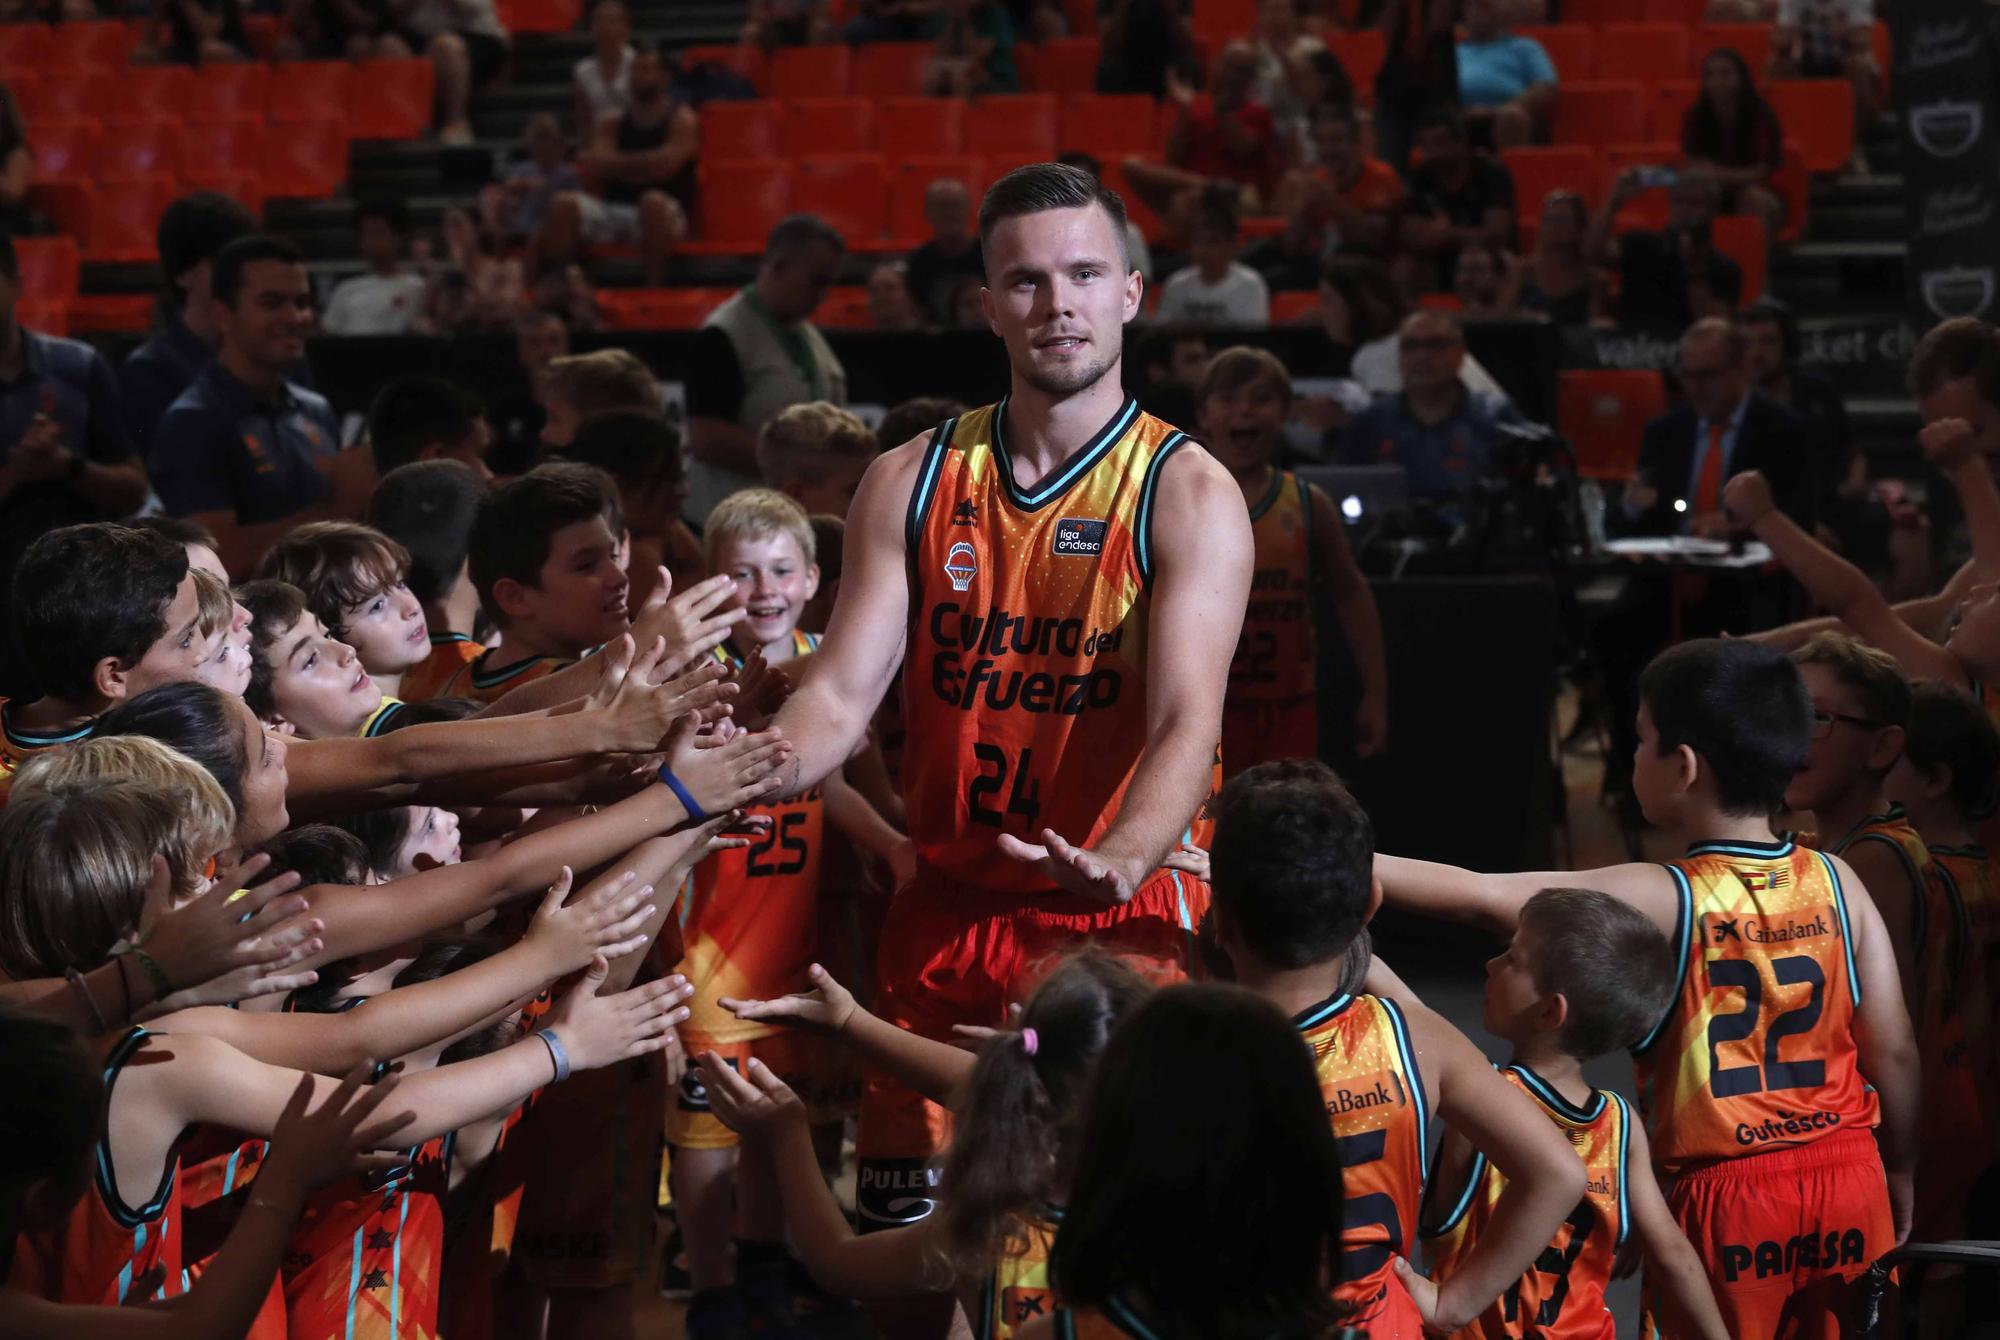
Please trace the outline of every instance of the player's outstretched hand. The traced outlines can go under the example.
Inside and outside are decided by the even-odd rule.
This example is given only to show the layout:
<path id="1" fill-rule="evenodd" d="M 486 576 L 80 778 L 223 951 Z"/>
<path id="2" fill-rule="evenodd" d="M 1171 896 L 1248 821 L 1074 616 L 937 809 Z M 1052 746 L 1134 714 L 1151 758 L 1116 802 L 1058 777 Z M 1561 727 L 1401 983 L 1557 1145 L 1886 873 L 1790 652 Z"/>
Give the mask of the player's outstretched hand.
<path id="1" fill-rule="evenodd" d="M 299 876 L 287 871 L 245 890 L 233 878 L 215 883 L 207 891 L 176 908 L 171 904 L 171 879 L 165 860 L 155 855 L 144 897 L 138 941 L 177 989 L 154 1008 L 222 1004 L 312 984 L 317 976 L 311 969 L 295 970 L 296 965 L 320 952 L 322 923 L 310 916 L 307 899 L 293 892 Z M 235 877 L 250 878 L 269 864 L 252 859 L 226 873 Z"/>
<path id="2" fill-rule="evenodd" d="M 696 1072 L 706 1090 L 711 1112 L 729 1128 L 747 1137 L 771 1134 L 787 1123 L 805 1124 L 806 1111 L 797 1096 L 768 1066 L 753 1057 L 747 1062 L 747 1074 L 738 1074 L 712 1049 L 696 1059 Z"/>
<path id="3" fill-rule="evenodd" d="M 608 963 L 601 954 L 592 960 L 582 979 L 561 998 L 546 1017 L 546 1028 L 556 1031 L 576 1073 L 599 1068 L 666 1048 L 675 1028 L 690 1012 L 682 1003 L 692 994 L 692 987 L 680 979 L 660 980 L 610 996 L 597 995 L 608 973 Z"/>
<path id="4" fill-rule="evenodd" d="M 1731 524 L 1740 529 L 1750 529 L 1772 511 L 1775 506 L 1769 482 L 1761 471 L 1750 470 L 1741 472 L 1730 478 L 1723 489 L 1723 505 Z"/>
<path id="5" fill-rule="evenodd" d="M 749 1000 L 724 997 L 718 1003 L 725 1009 L 742 1020 L 780 1023 L 803 1030 L 837 1035 L 851 1021 L 858 1007 L 853 995 L 819 964 L 812 964 L 807 971 L 814 989 L 773 999 Z"/>
<path id="6" fill-rule="evenodd" d="M 1106 904 L 1120 904 L 1131 900 L 1139 881 L 1128 871 L 1088 849 L 1073 846 L 1052 830 L 1044 828 L 1040 845 L 1025 842 L 1009 834 L 1001 834 L 998 843 L 1001 851 L 1012 859 L 1037 866 L 1045 876 L 1065 891 Z"/>
<path id="7" fill-rule="evenodd" d="M 1210 858 L 1206 849 L 1191 843 L 1182 843 L 1174 850 L 1169 852 L 1162 862 L 1162 869 L 1178 871 L 1189 874 L 1205 882 L 1210 880 Z"/>

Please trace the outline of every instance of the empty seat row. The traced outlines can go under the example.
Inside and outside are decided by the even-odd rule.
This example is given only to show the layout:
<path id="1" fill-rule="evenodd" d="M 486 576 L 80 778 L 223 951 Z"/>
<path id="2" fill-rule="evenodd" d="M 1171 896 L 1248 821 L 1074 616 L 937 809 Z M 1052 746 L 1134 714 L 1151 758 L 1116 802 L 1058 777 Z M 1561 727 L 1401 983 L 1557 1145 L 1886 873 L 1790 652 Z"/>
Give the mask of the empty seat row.
<path id="1" fill-rule="evenodd" d="M 1603 146 L 1562 146 L 1509 148 L 1500 154 L 1513 180 L 1516 215 L 1524 227 L 1531 230 L 1550 191 L 1573 190 L 1593 210 L 1604 200 L 1619 174 L 1628 167 L 1675 166 L 1683 161 L 1679 141 L 1667 140 Z M 1786 220 L 1779 241 L 1793 241 L 1802 233 L 1811 194 L 1808 175 L 1797 147 L 1788 143 L 1773 185 L 1786 207 Z M 1663 228 L 1667 213 L 1666 188 L 1654 186 L 1623 205 L 1616 222 L 1617 231 Z"/>
<path id="2" fill-rule="evenodd" d="M 892 158 L 912 155 L 1017 153 L 1050 157 L 1061 151 L 1082 150 L 1104 157 L 1155 151 L 1164 145 L 1174 112 L 1145 95 L 1028 94 L 991 97 L 974 102 L 940 98 L 812 98 L 709 103 L 702 111 L 703 156 L 708 159 L 798 157 L 821 154 L 878 152 Z"/>
<path id="3" fill-rule="evenodd" d="M 354 139 L 402 139 L 422 137 L 431 123 L 434 92 L 434 69 L 426 59 L 349 62 L 297 62 L 277 67 L 249 63 L 211 65 L 198 70 L 177 66 L 141 66 L 108 71 L 64 71 L 6 79 L 34 134 L 44 123 L 82 118 L 103 120 L 165 117 L 185 124 L 249 117 L 287 123 L 333 118 L 343 121 Z"/>
<path id="4" fill-rule="evenodd" d="M 1683 121 L 1699 92 L 1693 81 L 1663 82 L 1650 87 L 1636 80 L 1563 83 L 1557 90 L 1552 132 L 1554 144 L 1604 146 L 1645 141 L 1680 141 Z M 1787 142 L 1797 145 L 1809 172 L 1834 172 L 1842 169 L 1854 151 L 1854 86 L 1841 80 L 1777 80 L 1766 83 L 1762 89 L 1777 115 Z"/>
<path id="5" fill-rule="evenodd" d="M 269 124 L 259 117 L 240 116 L 185 124 L 165 117 L 106 121 L 62 121 L 38 125 L 30 139 L 39 184 L 165 176 L 189 183 L 190 189 L 215 189 L 216 181 L 254 208 L 262 199 L 276 197 L 323 198 L 336 193 L 347 176 L 350 148 L 346 121 L 333 117 Z"/>

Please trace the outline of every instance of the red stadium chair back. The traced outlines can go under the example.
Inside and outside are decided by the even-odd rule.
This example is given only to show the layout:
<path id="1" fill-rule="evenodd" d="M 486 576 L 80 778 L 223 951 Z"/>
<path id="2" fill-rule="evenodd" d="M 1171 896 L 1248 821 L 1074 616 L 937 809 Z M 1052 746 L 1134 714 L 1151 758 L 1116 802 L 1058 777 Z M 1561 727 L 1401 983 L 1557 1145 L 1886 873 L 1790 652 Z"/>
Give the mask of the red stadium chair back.
<path id="1" fill-rule="evenodd" d="M 1726 48 L 1741 54 L 1755 78 L 1762 79 L 1770 57 L 1772 46 L 1772 25 L 1763 23 L 1715 23 L 1703 25 L 1695 31 L 1690 53 L 1689 75 L 1698 80 L 1702 63 L 1711 51 Z"/>
<path id="2" fill-rule="evenodd" d="M 1516 216 L 1520 218 L 1538 218 L 1543 200 L 1551 190 L 1564 189 L 1576 191 L 1593 207 L 1601 197 L 1603 172 L 1599 154 L 1594 149 L 1578 146 L 1508 148 L 1501 152 L 1501 159 L 1513 178 Z"/>
<path id="3" fill-rule="evenodd" d="M 52 31 L 46 59 L 49 68 L 66 69 L 85 67 L 117 67 L 125 65 L 138 42 L 138 35 L 123 22 L 111 21 L 65 22 Z"/>
<path id="4" fill-rule="evenodd" d="M 79 288 L 81 257 L 76 240 L 69 236 L 21 237 L 14 244 L 20 275 L 21 292 L 24 298 L 55 303 L 66 302 L 77 294 Z"/>
<path id="5" fill-rule="evenodd" d="M 996 157 L 1022 155 L 1022 162 L 1051 159 L 1058 151 L 1059 101 L 1054 94 L 1023 94 L 986 97 L 969 106 L 966 127 L 966 146 L 969 152 Z"/>
<path id="6" fill-rule="evenodd" d="M 875 124 L 875 103 L 867 98 L 799 99 L 783 104 L 781 141 L 784 155 L 794 159 L 818 155 L 872 153 L 876 147 Z"/>
<path id="7" fill-rule="evenodd" d="M 1094 91 L 1096 70 L 1101 57 L 1100 41 L 1093 36 L 1054 39 L 1041 44 L 1035 55 L 1035 90 L 1063 94 L 1080 94 Z"/>
<path id="8" fill-rule="evenodd" d="M 680 62 L 684 69 L 704 63 L 711 63 L 731 70 L 745 78 L 763 95 L 768 96 L 768 60 L 762 48 L 742 43 L 730 45 L 720 44 L 688 46 L 680 52 Z"/>
<path id="9" fill-rule="evenodd" d="M 96 175 L 102 128 L 97 121 L 72 120 L 46 123 L 35 126 L 29 142 L 34 162 L 34 175 L 37 180 L 67 179 L 88 180 Z"/>
<path id="10" fill-rule="evenodd" d="M 1677 147 L 1682 139 L 1686 115 L 1699 96 L 1699 86 L 1693 81 L 1661 81 L 1651 89 L 1651 99 L 1648 111 L 1648 139 L 1661 142 L 1672 141 Z"/>
<path id="11" fill-rule="evenodd" d="M 1654 371 L 1598 370 L 1571 370 L 1558 373 L 1557 428 L 1573 445 L 1579 473 L 1591 479 L 1622 482 L 1630 479 L 1637 464 L 1645 425 L 1666 411 L 1666 390 L 1660 374 Z"/>
<path id="12" fill-rule="evenodd" d="M 239 117 L 233 119 L 192 123 L 184 128 L 183 160 L 189 172 L 206 170 L 262 174 L 265 162 L 266 126 L 259 118 Z"/>
<path id="13" fill-rule="evenodd" d="M 1563 0 L 1562 15 L 1564 22 L 1597 27 L 1610 23 L 1630 20 L 1641 16 L 1632 0 Z"/>
<path id="14" fill-rule="evenodd" d="M 1595 82 L 1562 85 L 1558 87 L 1553 139 L 1558 144 L 1604 145 L 1644 139 L 1647 109 L 1644 86 L 1635 81 Z"/>
<path id="15" fill-rule="evenodd" d="M 188 122 L 209 121 L 239 116 L 265 117 L 269 100 L 270 67 L 259 64 L 213 64 L 196 69 L 183 116 Z"/>
<path id="16" fill-rule="evenodd" d="M 851 87 L 854 94 L 873 98 L 919 96 L 923 94 L 925 73 L 936 53 L 936 45 L 926 42 L 879 42 L 864 44 L 855 49 Z"/>
<path id="17" fill-rule="evenodd" d="M 1650 22 L 1671 23 L 1691 27 L 1702 20 L 1708 7 L 1709 0 L 1643 0 L 1638 15 L 1624 15 Z"/>
<path id="18" fill-rule="evenodd" d="M 96 186 L 91 182 L 80 178 L 55 181 L 40 181 L 31 186 L 28 197 L 34 205 L 48 215 L 63 235 L 80 240 L 89 238 L 95 209 Z"/>
<path id="19" fill-rule="evenodd" d="M 8 78 L 17 74 L 32 73 L 48 67 L 52 35 L 49 25 L 40 23 L 0 23 L 0 78 Z"/>
<path id="20" fill-rule="evenodd" d="M 1156 148 L 1158 117 L 1154 99 L 1145 95 L 1111 95 L 1080 93 L 1067 96 L 1062 103 L 1058 136 L 1060 151 L 1086 151 L 1101 160 L 1149 152 Z"/>
<path id="21" fill-rule="evenodd" d="M 892 164 L 904 158 L 956 154 L 963 152 L 966 102 L 961 99 L 933 98 L 889 98 L 879 102 L 875 126 L 875 147 Z"/>
<path id="22" fill-rule="evenodd" d="M 970 155 L 952 155 L 889 160 L 887 231 L 893 242 L 912 247 L 929 236 L 930 230 L 923 213 L 924 195 L 930 184 L 938 179 L 954 179 L 963 182 L 976 202 L 985 184 L 980 161 Z"/>
<path id="23" fill-rule="evenodd" d="M 1382 32 L 1373 28 L 1351 31 L 1325 33 L 1326 45 L 1345 70 L 1354 88 L 1357 101 L 1363 105 L 1372 105 L 1376 78 L 1386 56 L 1386 44 Z"/>
<path id="24" fill-rule="evenodd" d="M 266 138 L 263 184 L 268 197 L 319 199 L 334 195 L 347 178 L 349 145 L 346 124 L 341 120 L 325 119 L 274 126 Z"/>
<path id="25" fill-rule="evenodd" d="M 750 159 L 710 164 L 703 169 L 700 208 L 703 224 L 703 250 L 761 252 L 770 230 L 789 212 L 791 170 L 788 164 Z"/>
<path id="26" fill-rule="evenodd" d="M 708 162 L 754 159 L 772 159 L 780 156 L 784 129 L 784 104 L 774 100 L 711 102 L 701 109 L 702 159 Z"/>
<path id="27" fill-rule="evenodd" d="M 732 290 L 713 288 L 681 288 L 641 289 L 622 288 L 599 290 L 596 297 L 607 328 L 618 330 L 671 329 L 693 329 L 699 327 L 709 313 L 732 295 Z"/>
<path id="28" fill-rule="evenodd" d="M 872 324 L 869 313 L 866 288 L 859 286 L 834 286 L 828 290 L 826 296 L 812 318 L 813 323 L 823 329 L 869 329 Z"/>
<path id="29" fill-rule="evenodd" d="M 97 157 L 98 171 L 106 176 L 128 176 L 164 173 L 177 178 L 182 175 L 184 132 L 180 122 L 160 118 L 107 120 Z"/>
<path id="30" fill-rule="evenodd" d="M 1596 45 L 1596 77 L 1601 80 L 1636 80 L 1644 83 L 1684 77 L 1689 66 L 1689 29 L 1681 23 L 1616 23 L 1599 30 Z"/>
<path id="31" fill-rule="evenodd" d="M 156 234 L 160 216 L 181 191 L 174 178 L 161 175 L 120 179 L 108 178 L 99 181 L 86 250 L 92 262 L 142 263 L 157 260 Z"/>
<path id="32" fill-rule="evenodd" d="M 1807 170 L 1814 173 L 1834 173 L 1845 169 L 1854 150 L 1854 86 L 1845 79 L 1800 79 L 1768 81 L 1763 91 L 1777 115 L 1786 141 L 1798 146 Z"/>
<path id="33" fill-rule="evenodd" d="M 431 126 L 434 97 L 434 68 L 427 59 L 415 58 L 406 60 L 371 60 L 360 63 L 349 83 L 348 114 L 350 137 L 363 140 L 420 139 Z"/>
<path id="34" fill-rule="evenodd" d="M 31 125 L 48 120 L 106 118 L 128 115 L 123 108 L 120 88 L 122 72 L 100 69 L 76 69 L 51 72 L 46 78 L 9 80 L 6 85 L 13 93 L 23 115 Z"/>
<path id="35" fill-rule="evenodd" d="M 68 327 L 70 332 L 143 333 L 151 326 L 155 300 L 151 294 L 81 294 L 68 303 Z"/>
<path id="36" fill-rule="evenodd" d="M 130 116 L 153 112 L 162 112 L 185 120 L 193 85 L 193 71 L 183 66 L 136 66 L 119 71 L 115 100 L 112 106 L 118 114 Z"/>
<path id="37" fill-rule="evenodd" d="M 1234 38 L 1247 36 L 1257 24 L 1257 0 L 1193 0 L 1192 25 L 1195 38 L 1207 47 L 1211 54 L 1219 50 L 1223 44 Z"/>
<path id="38" fill-rule="evenodd" d="M 817 215 L 838 232 L 851 250 L 879 250 L 885 225 L 887 200 L 887 181 L 883 159 L 877 155 L 840 155 L 803 159 L 794 164 L 789 209 Z"/>
<path id="39" fill-rule="evenodd" d="M 850 93 L 852 56 L 849 48 L 843 45 L 815 46 L 781 48 L 770 57 L 769 94 L 781 98 L 844 97 Z"/>
<path id="40" fill-rule="evenodd" d="M 497 8 L 502 25 L 512 33 L 565 33 L 579 26 L 582 15 L 581 0 L 498 0 Z"/>
<path id="41" fill-rule="evenodd" d="M 1716 249 L 1736 261 L 1742 272 L 1741 302 L 1747 304 L 1763 296 L 1767 278 L 1769 240 L 1766 221 L 1760 216 L 1742 215 L 1723 215 L 1715 219 L 1712 231 L 1713 242 Z"/>
<path id="42" fill-rule="evenodd" d="M 1512 29 L 1514 35 L 1532 38 L 1541 44 L 1556 69 L 1559 83 L 1592 79 L 1595 74 L 1595 41 L 1593 29 L 1585 25 L 1576 23 L 1518 26 Z"/>
<path id="43" fill-rule="evenodd" d="M 1318 323 L 1320 310 L 1319 293 L 1315 290 L 1276 291 L 1271 295 L 1270 318 L 1272 325 L 1311 325 Z"/>
<path id="44" fill-rule="evenodd" d="M 344 117 L 351 100 L 354 67 L 346 61 L 297 61 L 284 63 L 277 76 L 281 95 L 271 98 L 271 120 L 284 123 L 322 120 L 332 117 Z"/>
<path id="45" fill-rule="evenodd" d="M 254 214 L 261 215 L 266 196 L 260 172 L 210 167 L 195 167 L 182 170 L 181 183 L 185 191 L 210 191 L 235 199 Z"/>

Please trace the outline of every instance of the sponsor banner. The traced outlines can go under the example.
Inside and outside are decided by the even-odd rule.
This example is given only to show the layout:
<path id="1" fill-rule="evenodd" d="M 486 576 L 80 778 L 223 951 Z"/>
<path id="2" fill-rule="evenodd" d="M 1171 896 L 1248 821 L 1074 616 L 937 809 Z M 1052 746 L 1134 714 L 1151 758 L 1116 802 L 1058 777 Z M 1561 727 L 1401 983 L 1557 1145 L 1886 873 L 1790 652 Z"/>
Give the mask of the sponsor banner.
<path id="1" fill-rule="evenodd" d="M 1947 318 L 1969 316 L 1992 320 L 2000 313 L 1995 278 L 2000 272 L 2000 233 L 1993 227 L 2000 210 L 2000 141 L 1996 141 L 1992 94 L 1993 62 L 1985 39 L 1985 6 L 1965 0 L 1905 0 L 1891 10 L 1896 26 L 1894 82 L 1902 115 L 1904 141 L 1901 162 L 1909 224 L 1909 314 L 1914 329 L 1920 332 Z"/>
<path id="2" fill-rule="evenodd" d="M 1898 397 L 1905 393 L 1905 371 L 1919 330 L 1907 315 L 1899 313 L 1830 318 L 1806 318 L 1799 323 L 1799 364 L 1828 374 L 1847 394 Z M 1600 329 L 1578 329 L 1569 333 L 1563 366 L 1617 369 L 1648 369 L 1671 372 L 1675 364 L 1676 342 L 1653 335 Z M 1923 328 L 1935 323 L 1936 317 L 1926 317 Z"/>

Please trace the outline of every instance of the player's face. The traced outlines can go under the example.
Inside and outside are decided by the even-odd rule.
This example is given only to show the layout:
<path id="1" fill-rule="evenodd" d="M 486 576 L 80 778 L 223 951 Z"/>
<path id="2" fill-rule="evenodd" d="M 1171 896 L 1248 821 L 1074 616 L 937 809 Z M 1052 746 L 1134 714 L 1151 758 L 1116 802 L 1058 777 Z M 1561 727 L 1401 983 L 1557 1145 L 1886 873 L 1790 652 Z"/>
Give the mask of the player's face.
<path id="1" fill-rule="evenodd" d="M 342 640 L 355 649 L 363 665 L 372 673 L 395 676 L 423 662 L 429 654 L 428 630 L 422 607 L 403 581 L 342 610 Z"/>
<path id="2" fill-rule="evenodd" d="M 1202 444 L 1230 471 L 1240 473 L 1258 469 L 1270 463 L 1288 411 L 1288 397 L 1267 378 L 1258 378 L 1248 383 L 1212 394 L 1203 401 L 1200 414 Z"/>
<path id="3" fill-rule="evenodd" d="M 276 711 L 305 740 L 355 735 L 381 703 L 383 694 L 351 645 L 333 638 L 309 610 L 263 652 L 272 674 L 272 698 Z"/>
<path id="4" fill-rule="evenodd" d="M 125 694 L 129 699 L 159 685 L 199 679 L 198 669 L 211 655 L 211 645 L 200 629 L 199 601 L 193 578 L 190 573 L 182 579 L 166 609 L 164 632 L 125 674 Z"/>
<path id="5" fill-rule="evenodd" d="M 1984 584 L 1974 586 L 1961 606 L 1945 645 L 1966 665 L 1984 670 L 1988 667 L 2000 667 L 2000 585 Z"/>
<path id="6" fill-rule="evenodd" d="M 617 637 L 628 629 L 627 580 L 620 558 L 624 548 L 602 517 L 566 525 L 552 536 L 549 557 L 541 571 L 539 589 L 520 589 L 531 619 L 550 641 L 576 654 Z"/>
<path id="7" fill-rule="evenodd" d="M 1518 1041 L 1534 1030 L 1533 1018 L 1544 1002 L 1543 994 L 1537 986 L 1531 969 L 1532 949 L 1530 933 L 1524 928 L 1516 928 L 1507 949 L 1487 961 L 1483 1008 L 1483 1026 L 1488 1032 L 1510 1041 Z"/>
<path id="8" fill-rule="evenodd" d="M 994 227 L 985 255 L 989 287 L 981 294 L 987 321 L 1006 346 L 1012 367 L 1028 385 L 1048 396 L 1062 399 L 1090 388 L 1119 365 L 1124 324 L 1137 315 L 1142 289 L 1141 278 L 1125 267 L 1122 242 L 1107 211 L 1095 206 L 1052 210 L 1006 219 Z"/>
<path id="9" fill-rule="evenodd" d="M 1973 428 L 1976 447 L 1990 458 L 2000 454 L 2000 409 L 1981 395 L 1974 380 L 1968 377 L 1943 380 L 1929 393 L 1918 397 L 1917 404 L 1920 415 L 1926 424 L 1945 418 L 1962 418 Z"/>
<path id="10" fill-rule="evenodd" d="M 288 785 L 288 740 L 284 734 L 264 729 L 247 704 L 236 701 L 245 753 L 241 783 L 242 804 L 237 817 L 235 840 L 239 847 L 252 847 L 280 834 L 289 824 L 286 796 Z"/>
<path id="11" fill-rule="evenodd" d="M 1800 811 L 1817 809 L 1863 783 L 1870 771 L 1886 766 L 1878 756 L 1885 748 L 1881 729 L 1865 724 L 1869 716 L 1855 693 L 1843 683 L 1829 666 L 1805 663 L 1798 668 L 1812 704 L 1814 723 L 1805 766 L 1793 777 L 1784 797 L 1787 807 Z"/>
<path id="12" fill-rule="evenodd" d="M 453 811 L 433 806 L 411 807 L 410 831 L 396 853 L 395 868 L 389 877 L 398 878 L 440 866 L 458 863 L 462 857 L 458 817 Z"/>
<path id="13" fill-rule="evenodd" d="M 715 570 L 730 577 L 736 586 L 733 606 L 748 610 L 747 637 L 760 647 L 770 648 L 789 639 L 805 607 L 818 590 L 818 567 L 807 561 L 797 540 L 789 534 L 780 533 L 764 537 L 732 537 L 717 548 Z"/>

